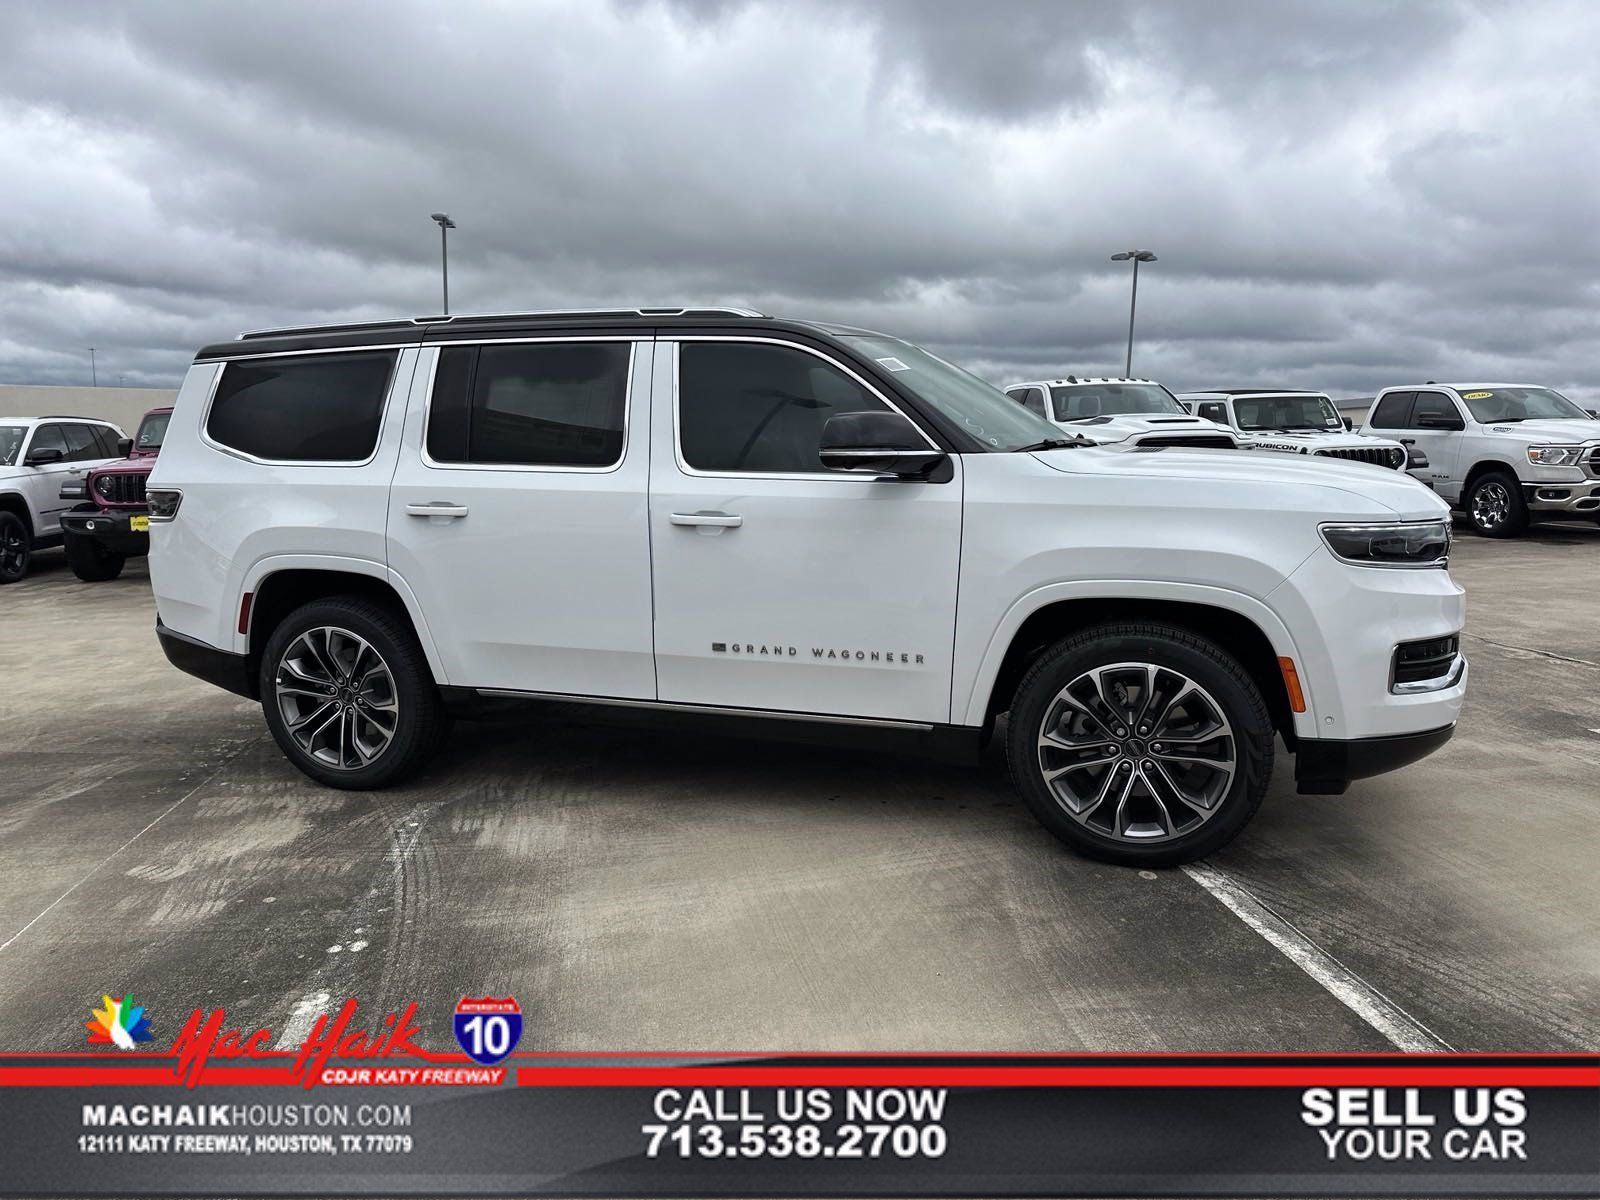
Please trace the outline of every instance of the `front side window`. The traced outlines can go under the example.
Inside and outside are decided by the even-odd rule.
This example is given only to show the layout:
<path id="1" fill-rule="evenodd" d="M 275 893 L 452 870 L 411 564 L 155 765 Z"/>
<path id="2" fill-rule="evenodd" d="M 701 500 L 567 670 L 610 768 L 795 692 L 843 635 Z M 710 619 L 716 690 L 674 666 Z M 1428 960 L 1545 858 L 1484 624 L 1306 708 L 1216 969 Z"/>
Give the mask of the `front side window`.
<path id="1" fill-rule="evenodd" d="M 685 463 L 697 471 L 832 474 L 820 461 L 821 431 L 828 418 L 841 413 L 887 410 L 885 405 L 853 379 L 818 356 L 793 347 L 761 343 L 687 341 L 679 344 L 679 446 Z M 997 391 L 1008 407 L 1017 407 Z"/>
<path id="2" fill-rule="evenodd" d="M 391 350 L 341 354 L 282 357 L 229 362 L 225 367 L 207 418 L 206 432 L 213 442 L 258 458 L 277 461 L 363 462 L 376 448 L 383 406 L 396 356 Z"/>
<path id="3" fill-rule="evenodd" d="M 1415 398 L 1415 403 L 1410 418 L 1409 425 L 1413 428 L 1427 428 L 1430 422 L 1446 421 L 1460 423 L 1460 416 L 1454 404 L 1449 397 L 1442 393 L 1434 392 L 1417 392 Z"/>
<path id="4" fill-rule="evenodd" d="M 1561 394 L 1551 389 L 1538 387 L 1505 387 L 1463 390 L 1462 398 L 1476 421 L 1483 424 L 1511 423 L 1538 419 L 1589 420 L 1588 413 Z"/>
<path id="5" fill-rule="evenodd" d="M 1050 388 L 1056 420 L 1064 422 L 1088 419 L 1104 415 L 1185 415 L 1185 410 L 1162 385 L 1151 383 L 1105 383 Z"/>
<path id="6" fill-rule="evenodd" d="M 1390 428 L 1403 428 L 1407 426 L 1414 392 L 1393 392 L 1385 395 L 1376 405 L 1370 418 L 1370 424 L 1375 427 Z"/>
<path id="7" fill-rule="evenodd" d="M 1221 402 L 1204 402 L 1197 406 L 1196 413 L 1199 417 L 1222 424 L 1229 424 L 1228 416 L 1225 403 Z"/>
<path id="8" fill-rule="evenodd" d="M 0 466 L 16 465 L 27 433 L 27 427 L 18 425 L 0 425 Z"/>
<path id="9" fill-rule="evenodd" d="M 1239 396 L 1234 401 L 1234 408 L 1241 430 L 1276 430 L 1281 431 L 1304 430 L 1343 429 L 1342 419 L 1328 398 L 1318 393 L 1268 396 Z"/>
<path id="10" fill-rule="evenodd" d="M 136 448 L 143 450 L 159 450 L 161 446 L 171 418 L 171 413 L 158 413 L 146 417 L 139 427 L 135 442 Z"/>
<path id="11" fill-rule="evenodd" d="M 37 427 L 33 438 L 28 447 L 27 453 L 30 455 L 40 450 L 54 449 L 60 451 L 64 457 L 68 448 L 61 427 L 55 424 L 50 424 Z"/>
<path id="12" fill-rule="evenodd" d="M 597 468 L 616 466 L 623 452 L 629 365 L 632 352 L 631 342 L 538 343 L 449 347 L 441 349 L 434 384 L 427 439 L 429 458 L 441 463 Z"/>

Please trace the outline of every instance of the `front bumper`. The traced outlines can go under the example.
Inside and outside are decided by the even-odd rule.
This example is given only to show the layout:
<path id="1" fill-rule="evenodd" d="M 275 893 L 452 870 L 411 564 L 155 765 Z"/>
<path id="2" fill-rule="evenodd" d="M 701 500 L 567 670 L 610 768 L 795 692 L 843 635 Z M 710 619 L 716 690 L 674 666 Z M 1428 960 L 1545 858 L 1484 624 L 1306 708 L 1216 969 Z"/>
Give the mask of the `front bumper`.
<path id="1" fill-rule="evenodd" d="M 1566 512 L 1580 514 L 1600 514 L 1600 480 L 1589 480 L 1575 482 L 1548 482 L 1522 483 L 1524 498 L 1530 510 L 1545 512 Z"/>
<path id="2" fill-rule="evenodd" d="M 135 530 L 130 527 L 134 517 L 148 519 L 147 513 L 126 511 L 87 511 L 61 513 L 60 522 L 64 533 L 91 539 L 109 552 L 130 557 L 147 555 L 149 550 L 149 535 L 147 530 Z"/>
<path id="3" fill-rule="evenodd" d="M 1440 728 L 1414 733 L 1346 740 L 1300 738 L 1296 752 L 1295 776 L 1299 795 L 1343 795 L 1351 781 L 1385 773 L 1413 763 L 1441 748 L 1452 737 L 1455 727 L 1451 724 Z"/>
<path id="4" fill-rule="evenodd" d="M 156 631 L 162 650 L 171 664 L 183 671 L 232 693 L 252 699 L 259 698 L 256 681 L 250 667 L 248 657 L 222 650 L 167 628 L 158 617 Z"/>

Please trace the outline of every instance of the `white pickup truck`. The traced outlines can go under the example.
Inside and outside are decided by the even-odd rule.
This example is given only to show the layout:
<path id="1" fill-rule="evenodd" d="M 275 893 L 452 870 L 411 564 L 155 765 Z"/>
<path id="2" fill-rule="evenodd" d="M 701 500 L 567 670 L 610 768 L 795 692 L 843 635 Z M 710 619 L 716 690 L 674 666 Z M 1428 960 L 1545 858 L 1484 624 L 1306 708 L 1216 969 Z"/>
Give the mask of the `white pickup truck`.
<path id="1" fill-rule="evenodd" d="M 1247 448 L 1363 462 L 1398 470 L 1405 469 L 1410 459 L 1407 449 L 1394 439 L 1349 431 L 1328 395 L 1313 391 L 1242 389 L 1185 392 L 1178 397 L 1187 411 L 1233 429 Z"/>
<path id="2" fill-rule="evenodd" d="M 1536 518 L 1600 517 L 1600 421 L 1555 390 L 1535 385 L 1483 383 L 1430 383 L 1387 388 L 1378 394 L 1362 429 L 1397 438 L 1426 454 L 1427 465 L 1411 472 L 1466 515 L 1475 530 L 1484 536 L 1502 538 L 1518 536 Z"/>
<path id="3" fill-rule="evenodd" d="M 1214 421 L 1190 415 L 1169 390 L 1156 381 L 1125 378 L 1068 378 L 1007 384 L 1004 392 L 1030 411 L 1087 443 L 1120 448 L 1165 447 L 1239 449 L 1240 440 L 1231 429 Z"/>

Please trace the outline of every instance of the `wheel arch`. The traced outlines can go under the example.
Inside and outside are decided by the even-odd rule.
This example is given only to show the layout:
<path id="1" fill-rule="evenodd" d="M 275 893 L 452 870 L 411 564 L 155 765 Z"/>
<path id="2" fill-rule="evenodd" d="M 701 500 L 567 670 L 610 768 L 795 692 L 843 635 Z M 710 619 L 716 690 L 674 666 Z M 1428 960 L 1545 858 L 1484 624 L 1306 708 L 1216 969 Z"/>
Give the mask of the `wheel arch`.
<path id="1" fill-rule="evenodd" d="M 1470 489 L 1484 474 L 1495 473 L 1509 474 L 1520 486 L 1520 479 L 1513 464 L 1505 460 L 1489 458 L 1477 460 L 1463 477 L 1462 495 L 1463 501 Z"/>
<path id="2" fill-rule="evenodd" d="M 437 651 L 413 593 L 403 579 L 380 564 L 354 560 L 291 560 L 260 562 L 247 581 L 243 594 L 250 597 L 246 632 L 238 636 L 243 645 L 239 647 L 249 658 L 250 677 L 254 679 L 265 646 L 273 631 L 289 613 L 307 603 L 339 595 L 355 595 L 385 606 L 407 622 L 417 638 L 436 684 L 447 683 Z"/>
<path id="3" fill-rule="evenodd" d="M 1211 640 L 1238 659 L 1264 697 L 1274 725 L 1292 751 L 1297 741 L 1296 723 L 1278 661 L 1279 654 L 1294 654 L 1285 630 L 1278 624 L 1276 642 L 1263 627 L 1265 620 L 1218 601 L 1221 597 L 1181 598 L 1150 596 L 1099 595 L 1046 600 L 1026 615 L 1009 638 L 985 684 L 983 677 L 973 699 L 984 698 L 980 724 L 989 729 L 998 715 L 1009 708 L 1017 687 L 1029 666 L 1044 649 L 1074 632 L 1103 623 L 1149 620 L 1170 624 Z"/>

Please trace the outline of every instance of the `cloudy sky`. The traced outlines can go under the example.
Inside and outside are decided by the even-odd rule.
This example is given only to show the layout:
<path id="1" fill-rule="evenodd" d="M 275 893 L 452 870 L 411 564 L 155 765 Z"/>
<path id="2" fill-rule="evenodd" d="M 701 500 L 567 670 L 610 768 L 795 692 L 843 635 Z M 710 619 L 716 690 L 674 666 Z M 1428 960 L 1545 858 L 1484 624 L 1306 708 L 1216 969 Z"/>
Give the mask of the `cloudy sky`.
<path id="1" fill-rule="evenodd" d="M 0 17 L 0 382 L 87 383 L 87 346 L 97 346 L 101 382 L 172 385 L 198 345 L 262 325 L 437 311 L 439 208 L 452 213 L 451 298 L 456 311 L 717 301 L 864 324 L 924 342 L 995 381 L 1121 369 L 1129 279 L 1111 251 L 1148 246 L 1160 259 L 1142 270 L 1135 369 L 1178 388 L 1270 382 L 1356 395 L 1423 378 L 1516 378 L 1552 383 L 1579 399 L 1600 401 L 1600 3 L 1229 1 L 1128 4 L 951 0 L 302 4 L 2 2 Z"/>

